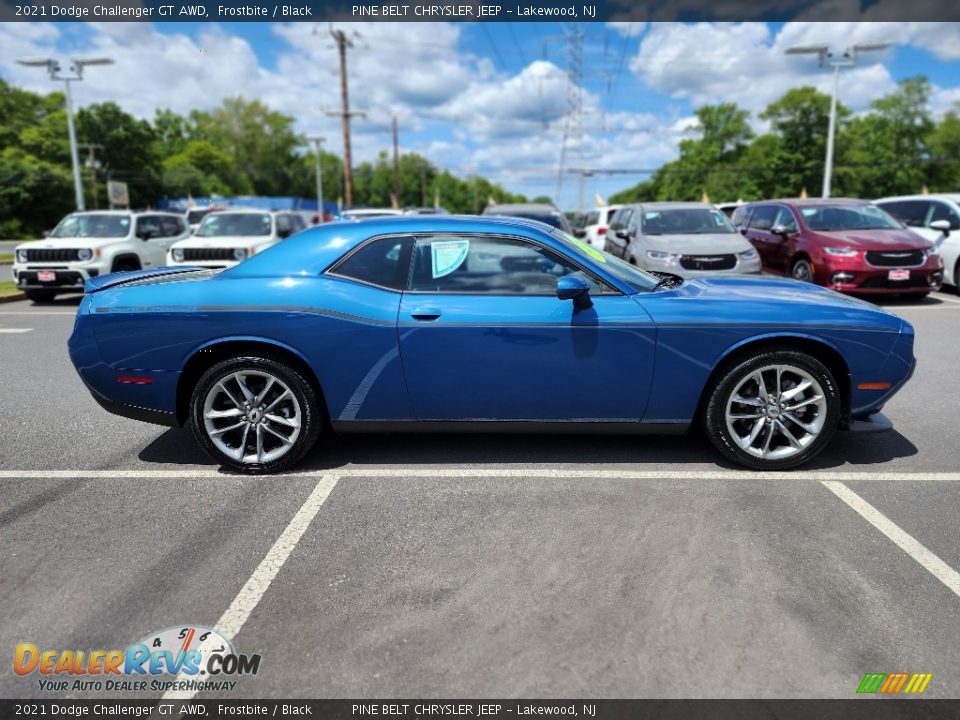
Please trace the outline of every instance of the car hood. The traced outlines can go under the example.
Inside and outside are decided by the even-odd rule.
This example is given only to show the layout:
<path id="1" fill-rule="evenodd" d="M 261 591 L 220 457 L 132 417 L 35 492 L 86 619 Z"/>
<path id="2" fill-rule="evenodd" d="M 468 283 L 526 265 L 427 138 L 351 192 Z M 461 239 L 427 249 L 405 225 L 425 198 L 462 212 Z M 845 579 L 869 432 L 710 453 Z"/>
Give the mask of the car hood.
<path id="1" fill-rule="evenodd" d="M 752 247 L 748 240 L 738 233 L 719 233 L 713 234 L 667 235 L 644 235 L 648 248 L 659 251 L 687 254 L 700 254 L 705 255 L 728 254 L 749 251 Z"/>
<path id="2" fill-rule="evenodd" d="M 835 292 L 824 287 L 783 278 L 732 276 L 714 276 L 685 281 L 679 288 L 650 294 L 642 292 L 634 296 L 658 324 L 688 323 L 692 313 L 704 324 L 726 324 L 730 323 L 777 327 L 807 326 L 812 327 L 837 326 L 851 329 L 867 327 L 881 331 L 900 332 L 904 322 L 899 317 L 865 301 Z M 695 311 L 686 301 L 696 302 L 698 307 Z M 658 302 L 674 298 L 682 302 Z"/>
<path id="3" fill-rule="evenodd" d="M 170 247 L 175 248 L 205 248 L 228 247 L 247 247 L 251 245 L 258 245 L 274 241 L 274 238 L 270 236 L 231 236 L 203 237 L 191 236 L 175 243 Z"/>
<path id="4" fill-rule="evenodd" d="M 863 250 L 877 249 L 882 250 L 913 249 L 926 249 L 932 243 L 909 229 L 880 229 L 875 230 L 814 231 L 814 234 L 828 244 L 832 243 L 857 247 Z"/>
<path id="5" fill-rule="evenodd" d="M 128 236 L 118 238 L 78 237 L 48 238 L 26 242 L 16 246 L 14 250 L 27 249 L 66 249 L 101 248 L 112 244 L 128 242 Z"/>

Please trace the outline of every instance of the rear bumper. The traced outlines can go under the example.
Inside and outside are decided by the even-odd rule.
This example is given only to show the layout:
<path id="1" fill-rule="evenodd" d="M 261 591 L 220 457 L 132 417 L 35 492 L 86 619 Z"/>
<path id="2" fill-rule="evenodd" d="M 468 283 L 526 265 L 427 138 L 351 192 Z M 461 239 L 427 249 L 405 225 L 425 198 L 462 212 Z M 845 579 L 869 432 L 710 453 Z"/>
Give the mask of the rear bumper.
<path id="1" fill-rule="evenodd" d="M 177 417 L 176 413 L 166 412 L 120 403 L 107 398 L 91 387 L 87 385 L 93 397 L 99 405 L 109 412 L 116 415 L 152 424 L 178 428 L 182 426 Z"/>

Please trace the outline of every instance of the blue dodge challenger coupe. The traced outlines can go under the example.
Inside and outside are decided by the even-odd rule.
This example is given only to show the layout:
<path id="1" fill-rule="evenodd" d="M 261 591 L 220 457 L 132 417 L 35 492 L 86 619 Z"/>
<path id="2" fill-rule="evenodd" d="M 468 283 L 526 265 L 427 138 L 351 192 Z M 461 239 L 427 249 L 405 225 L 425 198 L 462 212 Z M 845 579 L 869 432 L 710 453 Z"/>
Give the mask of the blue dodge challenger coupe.
<path id="1" fill-rule="evenodd" d="M 888 312 L 814 285 L 763 277 L 719 277 L 684 281 L 672 275 L 652 275 L 598 251 L 564 232 L 532 220 L 493 217 L 415 216 L 326 225 L 302 232 L 230 269 L 161 268 L 89 279 L 69 344 L 71 359 L 95 399 L 112 413 L 169 426 L 190 424 L 198 442 L 218 462 L 241 471 L 263 473 L 291 468 L 313 447 L 324 428 L 340 432 L 495 431 L 681 433 L 698 422 L 723 456 L 750 468 L 777 470 L 800 465 L 821 451 L 837 430 L 889 428 L 879 409 L 909 379 L 914 367 L 912 325 Z"/>

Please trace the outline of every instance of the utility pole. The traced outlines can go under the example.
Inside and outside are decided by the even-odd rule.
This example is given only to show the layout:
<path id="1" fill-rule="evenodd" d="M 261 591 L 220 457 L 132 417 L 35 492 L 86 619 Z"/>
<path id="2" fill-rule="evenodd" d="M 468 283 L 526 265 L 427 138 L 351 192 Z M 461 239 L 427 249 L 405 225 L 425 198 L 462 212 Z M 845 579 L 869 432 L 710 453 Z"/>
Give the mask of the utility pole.
<path id="1" fill-rule="evenodd" d="M 340 116 L 342 121 L 343 139 L 344 185 L 345 205 L 347 209 L 352 208 L 352 192 L 353 188 L 352 175 L 352 160 L 350 136 L 350 119 L 354 116 L 365 116 L 365 112 L 358 111 L 350 112 L 346 57 L 346 49 L 354 45 L 343 30 L 335 30 L 331 27 L 330 34 L 337 44 L 339 59 L 341 98 L 341 108 L 340 112 L 332 111 L 326 113 L 331 116 Z"/>
<path id="2" fill-rule="evenodd" d="M 93 203 L 95 211 L 99 209 L 98 194 L 96 179 L 96 172 L 100 165 L 99 161 L 96 158 L 95 151 L 104 149 L 104 145 L 94 144 L 81 144 L 77 147 L 88 150 L 88 158 L 85 164 L 90 171 L 90 180 Z"/>
<path id="3" fill-rule="evenodd" d="M 393 185 L 394 207 L 399 209 L 400 205 L 400 191 L 399 168 L 398 130 L 397 119 L 395 114 L 392 119 L 393 158 Z"/>
<path id="4" fill-rule="evenodd" d="M 827 44 L 818 44 L 803 46 L 796 46 L 788 48 L 785 53 L 790 55 L 805 54 L 813 54 L 818 55 L 820 67 L 830 64 L 833 68 L 833 80 L 828 128 L 828 132 L 822 192 L 822 198 L 829 198 L 831 194 L 831 188 L 836 128 L 837 100 L 840 68 L 854 66 L 858 53 L 884 50 L 890 47 L 891 43 L 865 43 L 857 44 L 847 48 L 840 59 L 836 59 Z"/>
<path id="5" fill-rule="evenodd" d="M 82 80 L 84 67 L 91 65 L 108 65 L 113 63 L 113 59 L 102 57 L 92 58 L 72 58 L 70 69 L 72 75 L 61 75 L 61 67 L 60 62 L 52 58 L 17 60 L 18 64 L 26 66 L 46 68 L 52 80 L 64 82 L 66 111 L 76 203 L 77 210 L 82 211 L 86 210 L 83 190 L 74 119 L 71 84 Z"/>
<path id="6" fill-rule="evenodd" d="M 315 145 L 316 159 L 316 187 L 319 223 L 322 224 L 324 221 L 323 198 L 322 171 L 322 159 L 321 155 L 322 149 L 322 144 L 327 139 L 323 136 L 314 134 L 307 137 L 307 139 L 313 141 Z"/>
<path id="7" fill-rule="evenodd" d="M 555 203 L 559 204 L 565 170 L 565 164 L 568 144 L 572 145 L 577 155 L 580 169 L 578 188 L 578 210 L 584 210 L 585 177 L 582 171 L 583 163 L 582 85 L 583 75 L 582 66 L 584 33 L 579 23 L 571 23 L 571 28 L 565 34 L 568 50 L 566 67 L 567 85 L 567 108 L 557 178 Z"/>

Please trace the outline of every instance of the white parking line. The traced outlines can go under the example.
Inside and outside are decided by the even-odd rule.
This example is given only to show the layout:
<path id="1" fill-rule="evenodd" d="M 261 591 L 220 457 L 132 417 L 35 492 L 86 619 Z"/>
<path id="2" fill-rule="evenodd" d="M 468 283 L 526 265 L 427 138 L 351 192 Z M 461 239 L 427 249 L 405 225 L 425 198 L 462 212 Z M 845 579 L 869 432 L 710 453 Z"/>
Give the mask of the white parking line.
<path id="1" fill-rule="evenodd" d="M 941 293 L 934 296 L 937 300 L 945 302 L 956 304 L 960 305 L 960 299 L 945 295 Z"/>
<path id="2" fill-rule="evenodd" d="M 70 312 L 68 311 L 44 311 L 38 310 L 36 311 L 0 311 L 0 315 L 11 316 L 25 316 L 48 315 L 56 315 L 75 316 L 77 311 Z"/>
<path id="3" fill-rule="evenodd" d="M 334 472 L 338 477 L 360 477 L 390 479 L 417 478 L 519 478 L 641 480 L 735 480 L 758 481 L 817 481 L 960 482 L 960 472 L 952 471 L 927 472 L 822 471 L 787 471 L 771 472 L 740 470 L 707 470 L 633 469 L 619 470 L 561 469 L 538 467 L 491 468 L 487 467 L 414 467 L 349 466 L 335 469 L 284 473 L 273 477 L 322 477 Z M 208 467 L 193 469 L 169 470 L 0 470 L 0 479 L 18 480 L 79 478 L 86 479 L 160 479 L 215 478 L 227 481 L 245 481 L 251 476 L 224 472 Z"/>
<path id="4" fill-rule="evenodd" d="M 232 602 L 214 626 L 225 639 L 232 641 L 237 635 L 304 534 L 339 479 L 336 475 L 324 474 L 308 498 L 294 516 Z M 193 697 L 197 691 L 169 691 L 162 696 L 164 700 L 176 699 L 185 700 Z M 190 679 L 190 676 L 180 675 L 177 680 Z"/>
<path id="5" fill-rule="evenodd" d="M 840 482 L 826 481 L 821 483 L 830 490 L 872 525 L 885 535 L 917 562 L 944 584 L 956 595 L 960 596 L 960 574 L 884 515 L 855 492 Z"/>
<path id="6" fill-rule="evenodd" d="M 0 328 L 0 334 L 19 334 L 26 333 L 32 331 L 32 328 Z"/>

